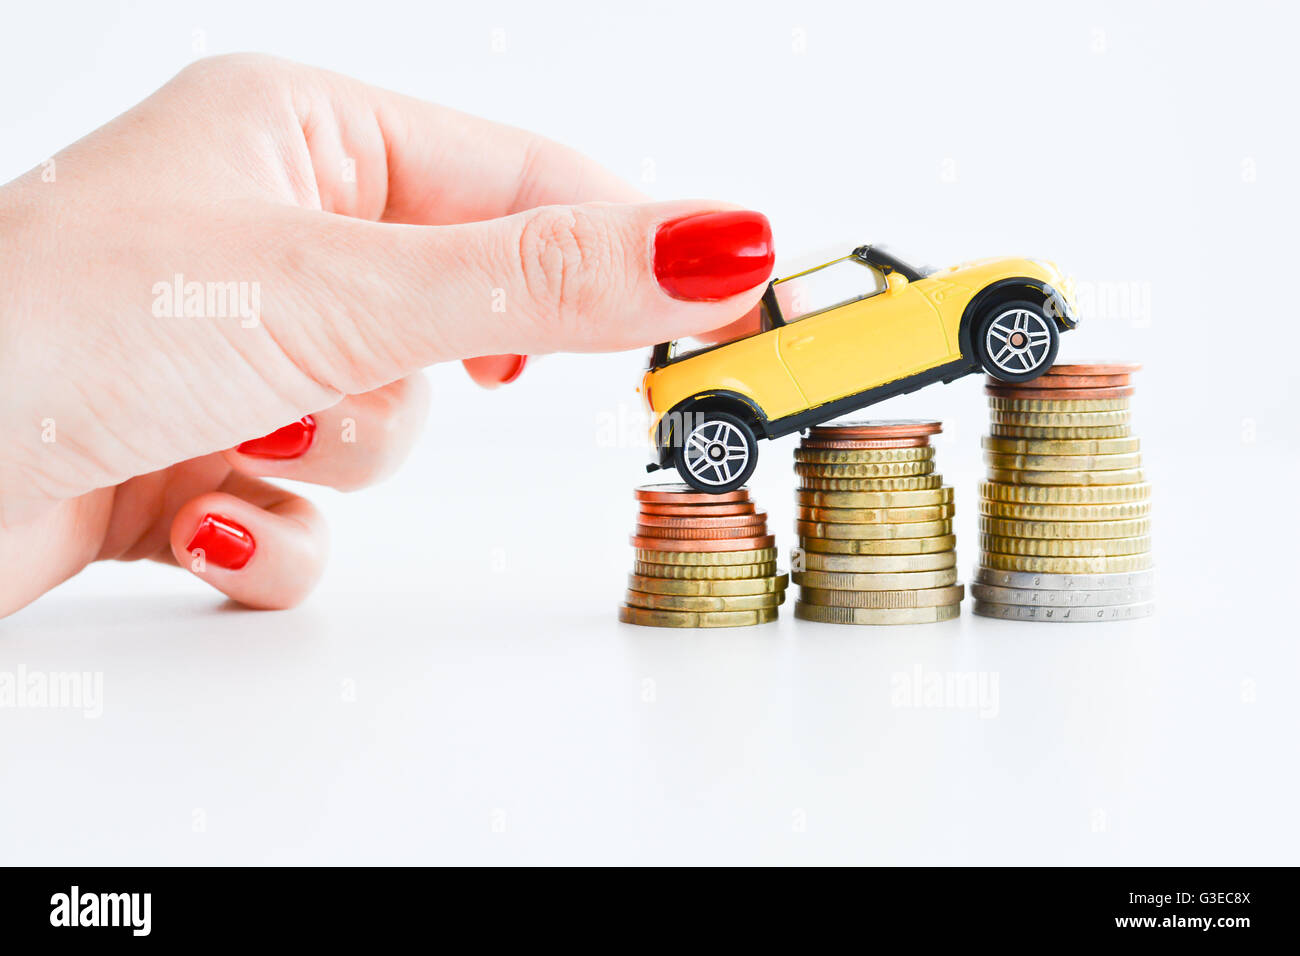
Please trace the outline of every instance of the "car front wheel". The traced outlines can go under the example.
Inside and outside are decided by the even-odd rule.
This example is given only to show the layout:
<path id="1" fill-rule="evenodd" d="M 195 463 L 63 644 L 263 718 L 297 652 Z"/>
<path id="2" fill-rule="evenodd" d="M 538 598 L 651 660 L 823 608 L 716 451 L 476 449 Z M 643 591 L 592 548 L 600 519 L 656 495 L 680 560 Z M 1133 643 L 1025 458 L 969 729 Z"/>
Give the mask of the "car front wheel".
<path id="1" fill-rule="evenodd" d="M 990 309 L 977 330 L 975 344 L 978 360 L 987 373 L 1004 382 L 1025 382 L 1038 377 L 1053 365 L 1059 346 L 1059 331 L 1055 320 L 1042 305 L 1025 300 L 1005 302 Z"/>
<path id="2" fill-rule="evenodd" d="M 739 417 L 725 412 L 686 413 L 686 421 L 679 438 L 674 435 L 673 462 L 682 480 L 697 490 L 714 493 L 732 491 L 744 485 L 756 467 L 758 452 L 757 439 L 752 428 Z"/>

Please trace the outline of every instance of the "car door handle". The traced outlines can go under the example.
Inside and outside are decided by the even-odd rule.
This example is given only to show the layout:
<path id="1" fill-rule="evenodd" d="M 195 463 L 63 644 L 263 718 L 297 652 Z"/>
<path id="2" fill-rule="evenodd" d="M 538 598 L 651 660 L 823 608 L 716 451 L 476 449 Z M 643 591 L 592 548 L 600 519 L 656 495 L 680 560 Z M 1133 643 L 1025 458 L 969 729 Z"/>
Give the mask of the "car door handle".
<path id="1" fill-rule="evenodd" d="M 815 335 L 807 335 L 796 339 L 791 340 L 788 345 L 792 348 L 796 348 L 807 344 L 811 342 L 815 339 Z"/>

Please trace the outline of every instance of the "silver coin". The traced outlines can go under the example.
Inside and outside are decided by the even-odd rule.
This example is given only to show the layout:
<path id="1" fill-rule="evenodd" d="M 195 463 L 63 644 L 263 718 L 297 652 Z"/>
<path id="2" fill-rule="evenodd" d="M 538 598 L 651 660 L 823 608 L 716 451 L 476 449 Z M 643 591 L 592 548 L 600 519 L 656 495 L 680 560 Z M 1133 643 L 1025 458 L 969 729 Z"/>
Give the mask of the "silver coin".
<path id="1" fill-rule="evenodd" d="M 1007 588 L 973 583 L 969 589 L 975 599 L 992 603 L 1011 605 L 1061 607 L 1095 607 L 1144 603 L 1151 601 L 1154 595 L 1154 588 L 1066 589 Z"/>
<path id="2" fill-rule="evenodd" d="M 974 577 L 974 583 L 999 587 L 1021 589 L 1090 590 L 1133 588 L 1150 588 L 1154 582 L 1154 570 L 1096 574 L 1056 574 L 1006 571 L 977 566 Z"/>
<path id="3" fill-rule="evenodd" d="M 1005 604 L 976 600 L 973 607 L 973 614 L 993 618 L 1060 623 L 1083 623 L 1135 619 L 1150 616 L 1154 611 L 1154 602 L 1098 607 L 1060 607 Z"/>

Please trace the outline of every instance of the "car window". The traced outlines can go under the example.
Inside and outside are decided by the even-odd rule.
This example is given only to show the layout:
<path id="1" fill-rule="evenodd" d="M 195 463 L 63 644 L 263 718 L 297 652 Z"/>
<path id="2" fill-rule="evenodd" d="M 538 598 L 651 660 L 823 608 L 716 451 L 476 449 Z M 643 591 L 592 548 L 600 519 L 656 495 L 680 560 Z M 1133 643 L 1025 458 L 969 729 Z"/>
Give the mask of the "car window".
<path id="1" fill-rule="evenodd" d="M 770 324 L 764 325 L 761 310 L 756 307 L 747 314 L 727 325 L 697 337 L 687 337 L 668 344 L 666 361 L 671 362 L 725 344 L 729 344 L 749 337 L 770 328 Z"/>
<path id="2" fill-rule="evenodd" d="M 845 258 L 774 284 L 774 288 L 783 318 L 788 323 L 882 292 L 886 287 L 885 277 L 879 271 L 855 258 Z"/>
<path id="3" fill-rule="evenodd" d="M 714 347 L 720 343 L 693 337 L 687 337 L 669 343 L 667 361 L 670 362 L 678 360 Z"/>

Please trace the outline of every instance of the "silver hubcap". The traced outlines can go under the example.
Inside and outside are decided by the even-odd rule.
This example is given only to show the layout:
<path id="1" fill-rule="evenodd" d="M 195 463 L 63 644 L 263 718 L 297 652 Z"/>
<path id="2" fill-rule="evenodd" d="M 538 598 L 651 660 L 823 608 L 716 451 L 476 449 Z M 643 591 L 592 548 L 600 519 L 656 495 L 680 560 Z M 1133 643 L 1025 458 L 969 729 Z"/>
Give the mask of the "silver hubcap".
<path id="1" fill-rule="evenodd" d="M 997 368 L 1009 373 L 1019 374 L 1036 370 L 1046 361 L 1051 343 L 1050 331 L 1046 321 L 1042 316 L 1025 309 L 1011 309 L 997 316 L 990 325 L 986 334 L 986 353 Z"/>
<path id="2" fill-rule="evenodd" d="M 736 425 L 725 421 L 710 421 L 697 426 L 689 435 L 686 442 L 684 458 L 688 470 L 693 477 L 703 484 L 715 486 L 726 484 L 742 474 L 750 462 L 750 450 L 746 437 Z"/>

